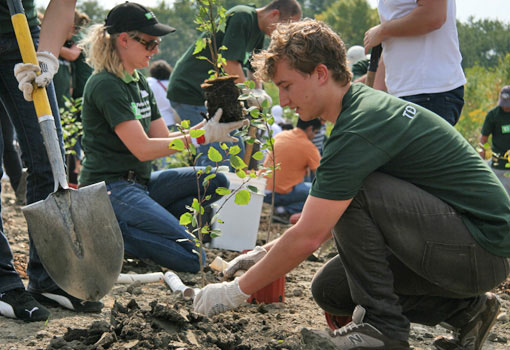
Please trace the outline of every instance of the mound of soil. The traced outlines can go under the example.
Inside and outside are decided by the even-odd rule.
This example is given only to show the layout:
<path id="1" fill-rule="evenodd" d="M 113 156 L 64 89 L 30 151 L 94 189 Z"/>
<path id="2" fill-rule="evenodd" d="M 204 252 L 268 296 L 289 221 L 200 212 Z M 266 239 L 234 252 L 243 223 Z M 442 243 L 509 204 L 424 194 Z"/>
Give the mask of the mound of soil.
<path id="1" fill-rule="evenodd" d="M 317 270 L 330 258 L 335 255 L 334 245 L 326 245 L 285 277 L 285 303 L 261 304 L 245 304 L 237 309 L 210 318 L 194 313 L 191 299 L 185 298 L 179 292 L 173 293 L 163 281 L 144 284 L 138 282 L 128 285 L 118 284 L 101 300 L 106 304 L 100 314 L 79 314 L 60 308 L 51 308 L 51 317 L 48 322 L 24 323 L 17 320 L 0 317 L 0 350 L 41 350 L 45 349 L 80 350 L 162 349 L 177 350 L 267 350 L 271 349 L 304 350 L 318 349 L 327 350 L 318 340 L 309 336 L 308 329 L 327 329 L 327 324 L 323 313 L 313 301 L 310 290 L 310 282 Z M 16 204 L 11 188 L 4 180 L 2 188 L 2 212 L 5 230 L 15 257 L 16 267 L 27 283 L 25 271 L 28 251 L 28 240 L 25 223 L 20 209 Z M 510 307 L 510 280 L 495 290 L 503 303 L 502 312 L 483 349 L 492 350 L 501 350 L 510 348 L 510 324 L 507 313 Z M 432 342 L 435 336 L 448 334 L 447 330 L 439 326 L 429 327 L 412 324 L 410 343 L 417 350 L 432 349 Z M 126 258 L 122 273 L 166 272 L 161 267 Z M 228 261 L 239 253 L 208 248 L 207 255 L 208 262 L 219 256 Z M 178 273 L 184 284 L 193 287 L 200 287 L 202 277 L 198 274 Z M 263 207 L 259 236 L 261 243 L 265 240 L 269 214 L 268 207 Z M 204 276 L 209 283 L 219 281 L 220 275 L 206 267 Z M 281 233 L 288 226 L 273 224 L 274 232 Z"/>

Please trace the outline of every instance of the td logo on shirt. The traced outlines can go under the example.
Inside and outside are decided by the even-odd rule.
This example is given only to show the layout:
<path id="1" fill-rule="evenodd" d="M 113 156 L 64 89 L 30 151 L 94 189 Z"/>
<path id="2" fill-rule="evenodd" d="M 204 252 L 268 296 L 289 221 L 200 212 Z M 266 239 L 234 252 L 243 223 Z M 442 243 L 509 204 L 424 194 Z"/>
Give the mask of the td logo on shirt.
<path id="1" fill-rule="evenodd" d="M 410 105 L 406 105 L 402 114 L 404 116 L 410 119 L 412 119 L 416 116 L 417 110 L 414 106 Z"/>
<path id="2" fill-rule="evenodd" d="M 502 125 L 501 128 L 503 134 L 505 134 L 510 133 L 510 125 Z"/>

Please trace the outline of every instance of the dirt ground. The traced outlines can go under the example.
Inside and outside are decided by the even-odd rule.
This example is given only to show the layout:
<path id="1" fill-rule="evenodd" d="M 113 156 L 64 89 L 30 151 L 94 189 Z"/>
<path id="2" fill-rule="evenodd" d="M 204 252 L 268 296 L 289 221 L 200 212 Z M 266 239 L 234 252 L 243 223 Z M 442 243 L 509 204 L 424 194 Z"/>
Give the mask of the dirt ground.
<path id="1" fill-rule="evenodd" d="M 120 349 L 168 349 L 193 350 L 197 349 L 246 350 L 285 349 L 291 350 L 326 349 L 302 336 L 304 329 L 326 329 L 327 325 L 323 314 L 313 301 L 309 288 L 313 275 L 334 252 L 331 247 L 318 252 L 318 258 L 306 261 L 286 276 L 285 293 L 285 302 L 265 305 L 247 304 L 233 311 L 209 318 L 195 314 L 192 310 L 192 300 L 183 298 L 180 293 L 173 293 L 163 281 L 145 284 L 117 284 L 103 300 L 105 306 L 101 314 L 78 314 L 58 308 L 51 308 L 52 315 L 48 322 L 25 323 L 0 316 L 0 350 L 22 350 L 61 349 L 65 350 Z M 26 266 L 28 247 L 26 228 L 21 209 L 15 205 L 14 195 L 5 179 L 2 186 L 2 213 L 5 230 L 15 257 L 16 266 L 27 283 L 24 271 Z M 510 349 L 510 325 L 508 312 L 510 308 L 510 280 L 496 290 L 504 306 L 497 322 L 483 348 L 489 350 Z M 429 327 L 412 324 L 410 342 L 414 349 L 432 349 L 432 342 L 435 336 L 449 334 L 441 327 Z M 124 273 L 133 272 L 140 273 L 165 271 L 158 267 L 126 259 L 123 269 Z M 213 249 L 208 250 L 208 263 L 217 255 L 228 261 L 238 253 Z M 200 284 L 200 275 L 178 273 L 185 285 L 196 287 Z M 268 219 L 264 208 L 261 222 L 259 238 L 265 238 Z M 219 279 L 218 273 L 206 268 L 207 280 L 213 282 Z M 274 232 L 283 232 L 285 226 L 276 225 Z"/>

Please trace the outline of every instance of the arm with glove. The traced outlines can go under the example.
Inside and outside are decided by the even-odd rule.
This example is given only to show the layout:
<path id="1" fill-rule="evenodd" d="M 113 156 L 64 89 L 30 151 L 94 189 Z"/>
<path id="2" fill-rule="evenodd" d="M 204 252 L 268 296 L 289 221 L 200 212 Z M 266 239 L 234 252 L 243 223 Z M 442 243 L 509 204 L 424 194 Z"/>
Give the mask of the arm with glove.
<path id="1" fill-rule="evenodd" d="M 52 80 L 54 75 L 58 70 L 58 61 L 56 57 L 65 41 L 67 35 L 74 24 L 74 11 L 76 1 L 60 0 L 52 0 L 48 5 L 41 28 L 41 32 L 37 56 L 38 65 L 31 63 L 19 63 L 15 65 L 14 74 L 19 83 L 18 88 L 23 92 L 25 100 L 31 101 L 34 87 L 34 82 L 38 87 L 45 88 Z"/>

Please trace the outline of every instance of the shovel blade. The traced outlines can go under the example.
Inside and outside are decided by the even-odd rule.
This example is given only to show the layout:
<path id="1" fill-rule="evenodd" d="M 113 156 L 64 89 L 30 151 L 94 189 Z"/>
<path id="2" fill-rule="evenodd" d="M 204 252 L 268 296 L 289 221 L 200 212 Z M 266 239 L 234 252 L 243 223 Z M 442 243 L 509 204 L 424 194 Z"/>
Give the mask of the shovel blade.
<path id="1" fill-rule="evenodd" d="M 119 276 L 123 262 L 124 246 L 122 235 L 107 193 L 105 184 L 103 182 L 76 189 L 61 189 L 51 194 L 44 200 L 33 203 L 22 208 L 34 245 L 42 263 L 49 275 L 58 286 L 68 293 L 82 300 L 97 301 L 109 292 Z"/>

